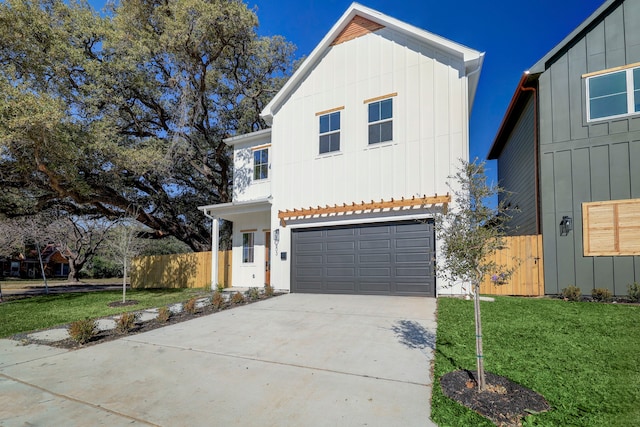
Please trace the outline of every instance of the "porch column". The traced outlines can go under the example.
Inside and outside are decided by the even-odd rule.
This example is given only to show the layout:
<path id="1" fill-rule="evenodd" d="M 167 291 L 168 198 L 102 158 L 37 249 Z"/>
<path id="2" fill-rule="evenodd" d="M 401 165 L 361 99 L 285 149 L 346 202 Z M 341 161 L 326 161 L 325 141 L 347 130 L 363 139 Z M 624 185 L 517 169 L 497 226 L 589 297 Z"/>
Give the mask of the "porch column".
<path id="1" fill-rule="evenodd" d="M 218 278 L 218 268 L 219 270 L 218 261 L 219 239 L 219 222 L 218 218 L 212 217 L 212 257 L 211 280 L 211 285 L 212 291 L 216 289 Z"/>

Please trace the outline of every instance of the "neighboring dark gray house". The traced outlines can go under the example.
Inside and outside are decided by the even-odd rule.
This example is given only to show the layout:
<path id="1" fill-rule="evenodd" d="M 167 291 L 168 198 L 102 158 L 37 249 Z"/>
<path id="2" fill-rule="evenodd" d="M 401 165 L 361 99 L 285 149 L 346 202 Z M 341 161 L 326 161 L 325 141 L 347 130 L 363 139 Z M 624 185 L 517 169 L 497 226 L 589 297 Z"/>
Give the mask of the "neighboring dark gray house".
<path id="1" fill-rule="evenodd" d="M 516 227 L 514 234 L 543 234 L 545 293 L 556 294 L 569 285 L 576 285 L 587 295 L 594 288 L 607 288 L 617 295 L 626 295 L 628 283 L 640 282 L 640 155 L 640 0 L 609 0 L 522 76 L 487 158 L 498 160 L 498 178 L 501 186 L 512 193 L 505 196 L 505 202 L 521 210 L 511 221 Z"/>

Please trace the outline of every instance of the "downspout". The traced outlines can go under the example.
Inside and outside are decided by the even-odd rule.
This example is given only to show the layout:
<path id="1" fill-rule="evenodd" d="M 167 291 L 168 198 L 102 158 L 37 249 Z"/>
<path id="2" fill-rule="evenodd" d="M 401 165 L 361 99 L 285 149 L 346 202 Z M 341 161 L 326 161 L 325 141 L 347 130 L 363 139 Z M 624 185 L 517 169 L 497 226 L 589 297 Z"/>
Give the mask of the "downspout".
<path id="1" fill-rule="evenodd" d="M 203 209 L 202 211 L 204 215 L 208 218 L 212 220 L 212 245 L 212 257 L 211 280 L 211 290 L 213 291 L 217 288 L 218 268 L 219 270 L 218 261 L 219 234 L 219 226 L 218 219 L 212 216 L 208 213 L 206 209 Z"/>
<path id="2" fill-rule="evenodd" d="M 541 234 L 540 219 L 539 190 L 539 151 L 538 128 L 538 102 L 537 89 L 535 86 L 531 87 L 525 87 L 523 81 L 520 86 L 520 91 L 529 91 L 533 93 L 534 109 L 534 127 L 533 131 L 534 143 L 534 164 L 535 174 L 534 185 L 535 187 L 534 198 L 536 209 L 536 234 Z M 530 74 L 527 70 L 526 75 Z"/>

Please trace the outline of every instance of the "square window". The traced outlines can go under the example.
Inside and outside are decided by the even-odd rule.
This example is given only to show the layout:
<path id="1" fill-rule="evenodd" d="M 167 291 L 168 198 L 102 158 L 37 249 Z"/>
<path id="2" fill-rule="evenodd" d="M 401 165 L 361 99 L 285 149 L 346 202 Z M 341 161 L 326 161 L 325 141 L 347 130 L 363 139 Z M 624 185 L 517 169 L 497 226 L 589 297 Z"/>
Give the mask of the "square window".
<path id="1" fill-rule="evenodd" d="M 340 111 L 324 115 L 319 117 L 319 153 L 321 154 L 340 150 Z"/>
<path id="2" fill-rule="evenodd" d="M 390 98 L 377 102 L 370 103 L 368 106 L 369 138 L 368 140 L 369 144 L 373 144 L 381 142 L 390 141 L 393 139 L 393 127 L 392 123 L 393 111 L 393 106 L 392 99 Z"/>
<path id="3" fill-rule="evenodd" d="M 263 148 L 265 149 L 255 150 L 253 153 L 254 157 L 253 174 L 253 179 L 256 180 L 268 179 L 268 148 Z"/>
<path id="4" fill-rule="evenodd" d="M 247 233 L 243 233 L 243 263 L 254 263 L 254 232 L 249 232 Z"/>

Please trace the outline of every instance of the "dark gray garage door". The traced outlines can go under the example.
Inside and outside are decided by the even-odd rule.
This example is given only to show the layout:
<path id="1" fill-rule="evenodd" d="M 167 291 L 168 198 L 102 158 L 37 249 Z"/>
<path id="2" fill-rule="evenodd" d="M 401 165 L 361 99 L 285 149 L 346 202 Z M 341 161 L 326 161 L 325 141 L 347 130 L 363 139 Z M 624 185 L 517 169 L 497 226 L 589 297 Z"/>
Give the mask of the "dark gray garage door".
<path id="1" fill-rule="evenodd" d="M 429 296 L 435 296 L 434 259 L 434 230 L 432 222 L 405 221 L 400 222 L 300 229 L 292 229 L 292 292 L 307 293 L 326 293 Z"/>

